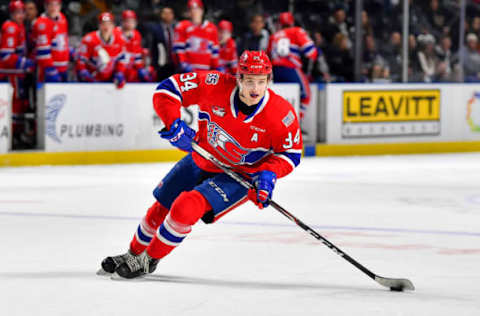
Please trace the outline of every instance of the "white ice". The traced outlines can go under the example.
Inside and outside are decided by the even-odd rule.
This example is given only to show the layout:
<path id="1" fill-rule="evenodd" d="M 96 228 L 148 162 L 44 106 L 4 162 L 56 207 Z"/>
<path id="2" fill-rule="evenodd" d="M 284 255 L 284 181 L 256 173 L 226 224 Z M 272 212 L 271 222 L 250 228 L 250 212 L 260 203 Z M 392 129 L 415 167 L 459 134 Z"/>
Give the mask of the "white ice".
<path id="1" fill-rule="evenodd" d="M 453 315 L 480 315 L 480 154 L 424 155 L 333 158 L 306 158 L 293 174 L 278 182 L 274 197 L 277 202 L 375 273 L 382 276 L 409 278 L 417 288 L 415 292 L 392 292 L 382 287 L 273 209 L 258 210 L 251 204 L 244 205 L 213 225 L 197 224 L 189 237 L 159 264 L 156 272 L 147 279 L 132 281 L 117 281 L 95 275 L 102 258 L 125 251 L 141 217 L 153 200 L 151 191 L 173 164 L 146 164 L 97 166 L 0 168 L 0 315 L 209 315 Z"/>

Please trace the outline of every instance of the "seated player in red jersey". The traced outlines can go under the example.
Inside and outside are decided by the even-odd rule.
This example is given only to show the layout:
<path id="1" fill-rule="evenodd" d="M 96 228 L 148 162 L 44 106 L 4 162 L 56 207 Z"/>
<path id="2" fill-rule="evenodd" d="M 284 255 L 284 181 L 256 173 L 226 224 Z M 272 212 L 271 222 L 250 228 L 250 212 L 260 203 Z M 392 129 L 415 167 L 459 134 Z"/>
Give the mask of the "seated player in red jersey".
<path id="1" fill-rule="evenodd" d="M 134 278 L 154 271 L 159 260 L 167 255 L 186 238 L 195 223 L 200 219 L 211 224 L 249 199 L 261 208 L 268 206 L 277 179 L 288 175 L 301 162 L 302 138 L 296 113 L 291 104 L 268 88 L 272 75 L 272 66 L 268 57 L 263 51 L 245 51 L 239 59 L 239 68 L 237 77 L 215 71 L 203 71 L 173 75 L 159 84 L 153 96 L 153 104 L 156 112 L 165 124 L 165 128 L 159 132 L 161 137 L 170 141 L 172 145 L 189 153 L 177 163 L 154 190 L 153 194 L 156 199 L 139 225 L 126 254 L 104 258 L 100 273 L 116 273 L 123 278 Z M 248 190 L 192 150 L 192 141 L 196 142 L 203 148 L 254 184 L 256 189 Z M 194 104 L 199 106 L 199 124 L 198 133 L 181 120 L 180 108 Z"/>
<path id="2" fill-rule="evenodd" d="M 98 31 L 93 31 L 84 36 L 78 51 L 76 61 L 76 70 L 79 81 L 86 82 L 114 82 L 118 88 L 122 88 L 125 83 L 125 70 L 126 66 L 125 53 L 126 47 L 122 36 L 119 32 L 115 30 L 114 17 L 110 12 L 104 12 L 99 15 L 99 27 Z"/>
<path id="3" fill-rule="evenodd" d="M 145 66 L 143 58 L 142 37 L 139 31 L 136 29 L 137 25 L 137 17 L 135 12 L 131 10 L 125 10 L 122 14 L 122 22 L 121 27 L 117 27 L 117 31 L 122 35 L 126 45 L 126 78 L 127 82 L 152 82 L 152 75 Z"/>
<path id="4" fill-rule="evenodd" d="M 238 59 L 236 43 L 232 37 L 233 28 L 233 24 L 226 20 L 221 20 L 218 25 L 219 35 L 219 42 L 220 46 L 219 51 L 219 61 L 220 71 L 225 73 L 229 73 L 235 75 L 237 72 L 237 67 Z"/>
<path id="5" fill-rule="evenodd" d="M 34 20 L 31 39 L 34 44 L 34 48 L 33 55 L 37 61 L 38 79 L 41 82 L 66 82 L 68 78 L 67 70 L 70 56 L 68 38 L 68 23 L 66 18 L 61 11 L 62 4 L 62 0 L 45 0 L 45 12 L 41 16 Z"/>

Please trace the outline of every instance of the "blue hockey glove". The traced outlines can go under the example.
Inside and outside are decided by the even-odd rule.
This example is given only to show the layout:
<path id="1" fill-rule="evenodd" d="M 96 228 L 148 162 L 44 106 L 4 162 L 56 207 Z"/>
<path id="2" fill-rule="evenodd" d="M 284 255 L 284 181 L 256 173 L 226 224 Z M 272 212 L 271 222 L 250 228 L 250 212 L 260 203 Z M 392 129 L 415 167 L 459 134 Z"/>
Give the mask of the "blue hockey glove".
<path id="1" fill-rule="evenodd" d="M 180 64 L 181 68 L 181 71 L 184 73 L 192 72 L 193 70 L 192 66 L 188 63 L 184 62 Z"/>
<path id="2" fill-rule="evenodd" d="M 125 77 L 123 73 L 122 72 L 118 72 L 114 74 L 114 80 L 113 80 L 117 88 L 120 89 L 125 85 Z"/>
<path id="3" fill-rule="evenodd" d="M 92 75 L 88 70 L 84 69 L 85 70 L 80 70 L 78 73 L 79 80 L 82 82 L 95 82 L 95 78 Z"/>
<path id="4" fill-rule="evenodd" d="M 19 57 L 17 60 L 15 67 L 17 69 L 23 70 L 23 71 L 27 72 L 31 72 L 34 70 L 35 64 L 32 60 L 25 57 Z"/>
<path id="5" fill-rule="evenodd" d="M 159 132 L 161 137 L 168 140 L 172 145 L 184 151 L 188 152 L 192 152 L 192 144 L 191 146 L 192 141 L 195 136 L 196 132 L 191 128 L 182 120 L 176 119 L 171 126 L 169 130 L 165 129 Z"/>
<path id="6" fill-rule="evenodd" d="M 54 67 L 46 67 L 45 70 L 45 81 L 48 82 L 60 82 L 61 80 L 60 74 L 59 74 L 58 70 Z"/>
<path id="7" fill-rule="evenodd" d="M 146 68 L 139 68 L 137 74 L 138 72 L 138 76 L 140 80 L 140 81 L 145 82 L 151 82 L 152 80 L 151 76 L 149 72 Z"/>
<path id="8" fill-rule="evenodd" d="M 250 189 L 248 193 L 248 198 L 258 206 L 261 209 L 268 206 L 274 189 L 277 177 L 274 172 L 265 170 L 255 173 L 252 179 L 255 189 Z"/>

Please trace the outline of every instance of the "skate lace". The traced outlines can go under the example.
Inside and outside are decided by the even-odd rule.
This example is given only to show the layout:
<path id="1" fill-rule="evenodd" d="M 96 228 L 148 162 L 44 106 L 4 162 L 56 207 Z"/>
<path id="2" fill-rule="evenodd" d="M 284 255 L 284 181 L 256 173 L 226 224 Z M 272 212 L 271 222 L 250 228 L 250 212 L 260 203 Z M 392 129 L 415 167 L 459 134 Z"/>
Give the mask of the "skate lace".
<path id="1" fill-rule="evenodd" d="M 119 265 L 128 260 L 128 258 L 133 257 L 130 253 L 127 252 L 127 253 L 120 255 L 112 257 L 113 261 L 118 265 Z"/>
<path id="2" fill-rule="evenodd" d="M 135 271 L 141 270 L 143 267 L 141 266 L 142 260 L 144 258 L 139 258 L 131 256 L 132 257 L 128 257 L 125 262 L 126 264 L 132 272 Z"/>
<path id="3" fill-rule="evenodd" d="M 134 271 L 138 271 L 142 270 L 146 273 L 150 273 L 149 272 L 150 261 L 148 256 L 144 254 L 141 254 L 143 255 L 137 257 L 133 256 L 130 256 L 126 259 L 126 263 L 132 272 Z"/>

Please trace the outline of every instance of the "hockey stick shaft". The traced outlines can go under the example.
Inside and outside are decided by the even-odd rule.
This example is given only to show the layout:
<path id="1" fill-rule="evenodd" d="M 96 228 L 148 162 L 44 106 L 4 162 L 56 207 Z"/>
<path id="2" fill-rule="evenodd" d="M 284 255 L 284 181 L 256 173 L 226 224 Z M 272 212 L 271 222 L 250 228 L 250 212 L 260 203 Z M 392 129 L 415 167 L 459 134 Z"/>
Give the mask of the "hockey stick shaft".
<path id="1" fill-rule="evenodd" d="M 398 286 L 404 288 L 413 290 L 414 288 L 410 281 L 403 279 L 394 279 L 384 278 L 377 275 L 358 262 L 328 240 L 278 204 L 274 201 L 270 199 L 270 205 L 276 210 L 314 237 L 336 253 L 337 254 L 349 262 L 368 276 L 378 283 L 387 287 Z M 225 173 L 238 182 L 247 189 L 254 189 L 253 185 L 238 174 L 231 170 L 207 151 L 194 142 L 192 144 L 193 150 L 199 154 L 199 155 L 213 163 Z M 381 282 L 386 280 L 388 282 Z"/>

